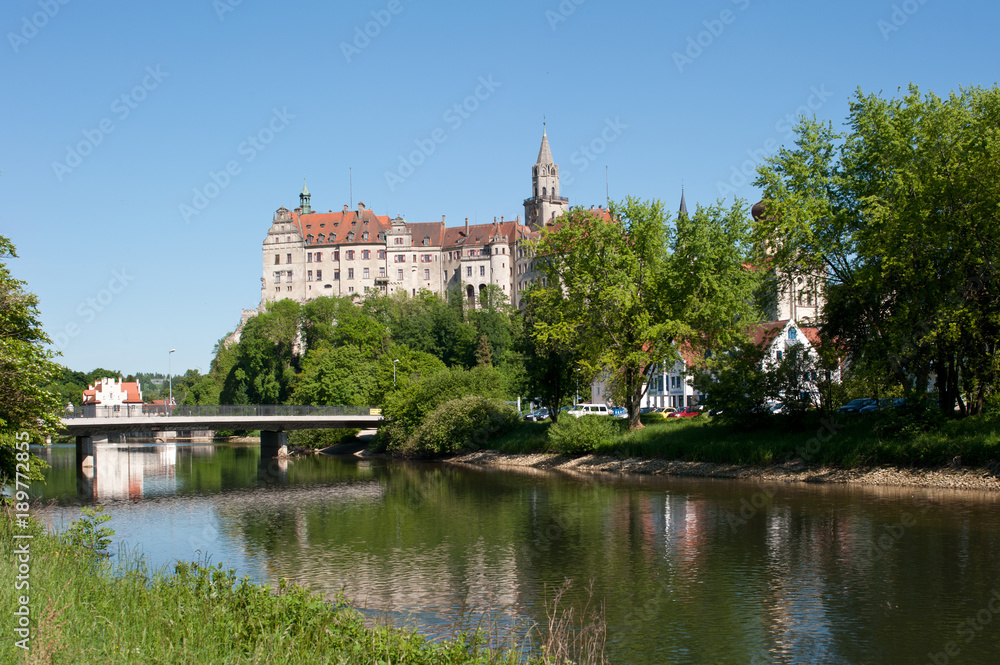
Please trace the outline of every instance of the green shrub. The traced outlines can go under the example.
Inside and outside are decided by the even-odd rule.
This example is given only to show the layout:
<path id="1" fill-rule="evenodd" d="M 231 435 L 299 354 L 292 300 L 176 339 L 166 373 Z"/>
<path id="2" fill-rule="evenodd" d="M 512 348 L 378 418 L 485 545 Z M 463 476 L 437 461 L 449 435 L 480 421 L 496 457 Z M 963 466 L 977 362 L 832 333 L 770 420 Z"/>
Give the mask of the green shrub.
<path id="1" fill-rule="evenodd" d="M 472 395 L 451 400 L 440 405 L 430 413 L 407 440 L 402 449 L 406 454 L 425 455 L 436 455 L 454 452 L 458 450 L 481 449 L 493 438 L 511 431 L 520 424 L 521 418 L 516 409 L 499 400 Z"/>
<path id="2" fill-rule="evenodd" d="M 402 450 L 407 442 L 433 411 L 448 401 L 472 395 L 501 400 L 509 399 L 507 384 L 503 376 L 492 367 L 478 367 L 472 370 L 448 369 L 425 377 L 415 384 L 388 396 L 382 412 L 387 421 L 380 430 L 376 448 Z"/>
<path id="3" fill-rule="evenodd" d="M 557 423 L 551 426 L 548 433 L 550 451 L 568 454 L 593 453 L 598 447 L 611 445 L 620 436 L 627 421 L 606 416 L 594 415 L 583 416 L 579 418 L 566 415 L 558 419 Z"/>

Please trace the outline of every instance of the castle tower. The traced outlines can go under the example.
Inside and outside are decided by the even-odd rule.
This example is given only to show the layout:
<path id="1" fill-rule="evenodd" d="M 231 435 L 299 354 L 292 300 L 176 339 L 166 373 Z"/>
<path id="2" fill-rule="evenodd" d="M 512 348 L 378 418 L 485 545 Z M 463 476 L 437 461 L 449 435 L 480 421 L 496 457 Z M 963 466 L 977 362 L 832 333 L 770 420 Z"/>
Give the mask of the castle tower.
<path id="1" fill-rule="evenodd" d="M 526 225 L 533 230 L 538 230 L 545 224 L 569 210 L 569 199 L 560 196 L 559 166 L 554 162 L 547 137 L 547 133 L 543 128 L 543 136 L 536 164 L 532 168 L 532 196 L 524 201 Z"/>
<path id="2" fill-rule="evenodd" d="M 303 191 L 300 194 L 300 202 L 301 214 L 308 214 L 312 213 L 311 204 L 310 202 L 311 196 L 308 190 L 304 179 Z"/>

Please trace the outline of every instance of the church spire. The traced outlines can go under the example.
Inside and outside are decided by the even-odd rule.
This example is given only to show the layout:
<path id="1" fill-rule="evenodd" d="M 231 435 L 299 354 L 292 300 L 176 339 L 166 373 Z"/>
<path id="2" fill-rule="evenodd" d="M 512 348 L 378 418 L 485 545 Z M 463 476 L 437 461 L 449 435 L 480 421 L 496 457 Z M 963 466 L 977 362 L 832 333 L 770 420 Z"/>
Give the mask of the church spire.
<path id="1" fill-rule="evenodd" d="M 688 217 L 688 210 L 686 204 L 683 184 L 682 186 L 682 192 L 678 214 L 679 216 L 683 215 L 684 217 Z"/>

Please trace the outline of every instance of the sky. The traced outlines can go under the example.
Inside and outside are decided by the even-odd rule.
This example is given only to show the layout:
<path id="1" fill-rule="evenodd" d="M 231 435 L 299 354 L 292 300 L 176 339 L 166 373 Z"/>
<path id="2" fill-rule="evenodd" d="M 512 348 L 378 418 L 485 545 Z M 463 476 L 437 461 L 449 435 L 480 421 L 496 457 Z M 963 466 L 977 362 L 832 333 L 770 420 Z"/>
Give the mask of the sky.
<path id="1" fill-rule="evenodd" d="M 653 2 L 592 0 L 473 2 L 398 0 L 328 3 L 303 0 L 175 0 L 168 2 L 53 0 L 6 0 L 0 10 L 0 82 L 0 233 L 14 242 L 19 256 L 7 265 L 39 297 L 42 322 L 62 365 L 84 372 L 101 367 L 124 373 L 209 370 L 215 344 L 238 326 L 241 310 L 259 306 L 263 242 L 276 208 L 295 208 L 305 178 L 317 211 L 363 202 L 377 213 L 456 225 L 522 216 L 544 125 L 562 177 L 561 192 L 574 205 L 597 205 L 629 196 L 662 200 L 675 211 L 683 188 L 689 209 L 739 197 L 751 204 L 761 197 L 752 184 L 754 168 L 781 145 L 792 145 L 794 120 L 804 112 L 842 127 L 857 91 L 896 97 L 911 84 L 943 96 L 963 86 L 995 86 L 1000 52 L 995 46 L 1000 7 L 995 1 L 903 0 Z"/>

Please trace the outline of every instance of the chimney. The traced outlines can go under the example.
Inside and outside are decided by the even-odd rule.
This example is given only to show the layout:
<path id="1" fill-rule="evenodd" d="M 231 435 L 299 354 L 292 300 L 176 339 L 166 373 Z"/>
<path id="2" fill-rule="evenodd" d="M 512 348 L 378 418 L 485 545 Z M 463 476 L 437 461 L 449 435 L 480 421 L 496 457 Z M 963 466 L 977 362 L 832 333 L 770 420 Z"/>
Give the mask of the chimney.
<path id="1" fill-rule="evenodd" d="M 365 206 L 364 203 L 359 201 L 358 206 L 358 213 L 361 214 L 365 210 Z"/>
<path id="2" fill-rule="evenodd" d="M 343 209 L 343 213 L 345 213 L 346 214 L 349 210 L 349 206 L 346 204 L 344 204 Z"/>
<path id="3" fill-rule="evenodd" d="M 468 237 L 469 233 L 469 221 L 467 216 L 465 219 L 465 236 Z"/>
<path id="4" fill-rule="evenodd" d="M 442 218 L 442 224 L 445 224 L 446 218 L 446 217 L 443 213 Z"/>

